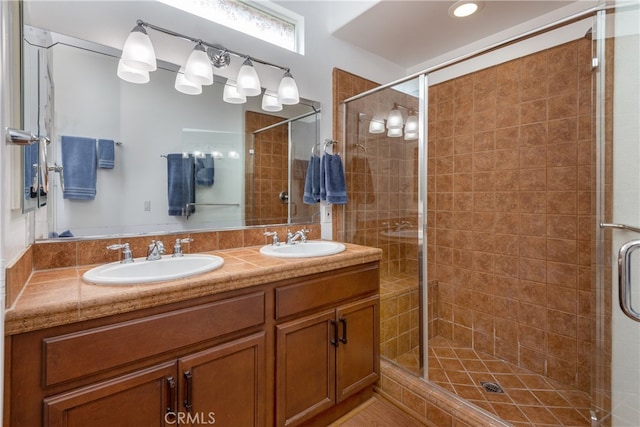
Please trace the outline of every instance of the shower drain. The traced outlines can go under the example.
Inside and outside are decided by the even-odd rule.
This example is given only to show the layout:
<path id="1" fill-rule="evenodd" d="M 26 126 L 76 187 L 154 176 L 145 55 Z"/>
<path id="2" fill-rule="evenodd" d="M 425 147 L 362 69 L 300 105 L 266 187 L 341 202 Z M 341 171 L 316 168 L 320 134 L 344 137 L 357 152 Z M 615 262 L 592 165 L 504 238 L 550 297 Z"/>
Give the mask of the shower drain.
<path id="1" fill-rule="evenodd" d="M 492 382 L 483 382 L 481 381 L 480 383 L 483 388 L 488 392 L 493 393 L 504 393 L 504 391 L 499 384 Z"/>

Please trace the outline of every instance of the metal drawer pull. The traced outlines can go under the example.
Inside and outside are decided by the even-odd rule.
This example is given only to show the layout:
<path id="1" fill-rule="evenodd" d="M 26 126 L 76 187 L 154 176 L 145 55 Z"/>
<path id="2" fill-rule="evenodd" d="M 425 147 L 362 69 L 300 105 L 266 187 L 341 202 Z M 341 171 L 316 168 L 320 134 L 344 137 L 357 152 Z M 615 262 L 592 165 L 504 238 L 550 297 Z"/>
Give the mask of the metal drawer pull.
<path id="1" fill-rule="evenodd" d="M 640 228 L 635 227 L 626 225 L 625 224 L 605 223 L 601 223 L 599 224 L 601 228 L 612 228 L 625 230 L 640 233 Z"/>
<path id="2" fill-rule="evenodd" d="M 637 249 L 640 248 L 640 240 L 632 240 L 622 245 L 619 251 L 618 262 L 619 296 L 619 303 L 622 310 L 626 316 L 635 321 L 640 322 L 640 314 L 634 310 L 632 306 L 631 283 L 631 266 L 630 262 L 632 253 Z"/>

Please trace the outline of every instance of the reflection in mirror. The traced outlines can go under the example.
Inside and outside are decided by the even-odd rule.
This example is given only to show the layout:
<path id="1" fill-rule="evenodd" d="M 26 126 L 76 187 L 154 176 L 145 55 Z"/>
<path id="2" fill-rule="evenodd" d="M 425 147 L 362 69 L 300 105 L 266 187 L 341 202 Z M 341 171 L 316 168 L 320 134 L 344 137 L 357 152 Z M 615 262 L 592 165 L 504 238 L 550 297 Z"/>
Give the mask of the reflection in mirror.
<path id="1" fill-rule="evenodd" d="M 245 227 L 253 225 L 280 224 L 318 220 L 318 205 L 303 206 L 299 175 L 310 149 L 317 142 L 320 112 L 318 103 L 303 100 L 297 105 L 284 107 L 276 116 L 260 112 L 260 97 L 249 98 L 248 104 L 230 104 L 222 101 L 225 80 L 217 77 L 213 85 L 204 87 L 202 95 L 192 96 L 174 90 L 176 65 L 159 62 L 159 68 L 149 83 L 140 85 L 123 81 L 115 76 L 120 51 L 30 27 L 29 32 L 37 35 L 30 44 L 40 46 L 40 57 L 46 58 L 48 74 L 51 78 L 50 92 L 56 119 L 51 129 L 50 163 L 63 164 L 65 183 L 72 182 L 69 154 L 70 141 L 80 138 L 111 143 L 113 165 L 108 167 L 97 167 L 94 176 L 78 178 L 96 195 L 87 199 L 70 197 L 70 189 L 61 190 L 60 175 L 51 175 L 48 209 L 49 219 L 48 230 L 39 232 L 42 236 L 87 237 Z M 193 157 L 194 167 L 206 165 L 212 174 L 212 183 L 194 183 L 194 198 L 182 215 L 169 214 L 169 175 L 168 157 L 171 153 Z M 30 76 L 25 86 L 35 84 L 43 79 L 26 69 Z M 253 114 L 266 118 L 264 124 L 253 123 Z M 259 130 L 279 122 L 280 130 Z M 277 200 L 270 209 L 262 209 L 268 201 Z M 289 196 L 283 203 L 279 198 L 281 192 Z M 198 172 L 195 168 L 193 177 L 197 180 Z M 277 133 L 278 141 L 271 139 Z"/>

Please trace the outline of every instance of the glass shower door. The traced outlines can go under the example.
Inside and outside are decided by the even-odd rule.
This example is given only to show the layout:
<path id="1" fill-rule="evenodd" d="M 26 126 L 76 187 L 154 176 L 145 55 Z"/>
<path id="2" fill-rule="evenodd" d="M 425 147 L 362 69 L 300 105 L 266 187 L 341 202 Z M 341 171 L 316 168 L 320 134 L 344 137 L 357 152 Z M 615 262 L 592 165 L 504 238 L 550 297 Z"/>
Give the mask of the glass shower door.
<path id="1" fill-rule="evenodd" d="M 614 12 L 601 12 L 596 19 L 597 81 L 598 189 L 598 265 L 596 312 L 596 346 L 593 425 L 614 426 L 640 426 L 640 251 L 636 251 L 640 244 L 640 1 L 624 2 L 618 1 Z"/>

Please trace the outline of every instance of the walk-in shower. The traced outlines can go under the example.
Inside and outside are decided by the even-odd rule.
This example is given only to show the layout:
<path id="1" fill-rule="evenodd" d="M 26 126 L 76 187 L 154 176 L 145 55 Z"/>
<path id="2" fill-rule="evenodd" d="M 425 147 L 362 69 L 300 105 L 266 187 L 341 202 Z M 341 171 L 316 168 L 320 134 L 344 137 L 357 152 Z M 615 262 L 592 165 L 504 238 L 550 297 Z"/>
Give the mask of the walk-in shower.
<path id="1" fill-rule="evenodd" d="M 423 73 L 350 98 L 344 104 L 344 154 L 350 201 L 344 208 L 340 239 L 383 249 L 381 276 L 381 355 L 398 366 L 514 425 L 640 425 L 637 403 L 640 390 L 640 324 L 617 314 L 617 276 L 610 262 L 621 243 L 635 236 L 626 230 L 604 231 L 598 224 L 616 221 L 640 225 L 640 200 L 636 153 L 640 144 L 639 117 L 640 14 L 637 1 L 611 9 L 591 11 Z M 415 113 L 420 124 L 417 136 L 408 127 L 407 119 Z M 400 111 L 405 126 L 393 127 L 390 111 Z M 640 308 L 640 290 L 634 289 L 628 301 Z M 629 163 L 629 169 L 618 170 L 619 163 Z"/>

